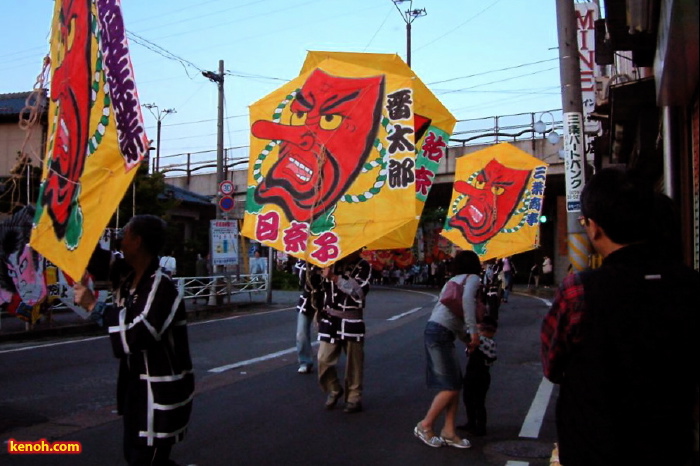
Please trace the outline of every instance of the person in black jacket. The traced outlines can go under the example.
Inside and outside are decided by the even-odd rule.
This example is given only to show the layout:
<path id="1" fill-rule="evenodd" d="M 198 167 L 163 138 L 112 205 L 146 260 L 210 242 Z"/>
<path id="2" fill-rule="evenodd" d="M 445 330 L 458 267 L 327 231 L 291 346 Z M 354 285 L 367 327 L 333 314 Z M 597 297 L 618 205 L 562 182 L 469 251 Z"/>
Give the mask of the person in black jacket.
<path id="1" fill-rule="evenodd" d="M 359 250 L 328 267 L 322 269 L 324 297 L 324 304 L 319 317 L 318 338 L 320 342 L 318 353 L 318 380 L 327 396 L 325 404 L 326 409 L 333 409 L 341 397 L 345 394 L 345 412 L 354 413 L 362 411 L 362 400 L 364 365 L 364 347 L 365 325 L 363 314 L 367 295 L 370 289 L 371 267 L 367 261 L 361 258 Z M 336 368 L 340 355 L 344 350 L 347 355 L 344 389 L 341 385 Z"/>
<path id="2" fill-rule="evenodd" d="M 668 213 L 653 210 L 659 195 L 652 192 L 651 187 L 630 174 L 607 168 L 593 176 L 582 191 L 580 222 L 596 251 L 604 257 L 599 268 L 569 275 L 564 280 L 542 325 L 541 352 L 544 375 L 559 386 L 556 419 L 560 461 L 565 466 L 600 466 L 628 464 L 683 466 L 698 458 L 698 451 L 694 447 L 697 432 L 698 389 L 700 380 L 700 301 L 697 291 L 699 274 L 679 261 L 672 245 L 663 244 L 664 238 L 675 237 Z M 656 224 L 660 218 L 668 220 L 663 233 Z"/>
<path id="3" fill-rule="evenodd" d="M 151 215 L 139 215 L 132 218 L 125 227 L 121 245 L 124 261 L 132 268 L 123 278 L 116 292 L 112 305 L 97 301 L 93 292 L 80 282 L 74 286 L 76 302 L 91 312 L 91 318 L 108 329 L 114 355 L 120 360 L 117 387 L 118 412 L 123 416 L 124 428 L 123 446 L 125 458 L 130 465 L 152 464 L 157 465 L 173 464 L 169 458 L 172 445 L 183 439 L 189 422 L 194 391 L 194 379 L 188 341 L 185 307 L 175 286 L 168 275 L 159 268 L 158 253 L 164 241 L 166 226 L 164 220 Z"/>

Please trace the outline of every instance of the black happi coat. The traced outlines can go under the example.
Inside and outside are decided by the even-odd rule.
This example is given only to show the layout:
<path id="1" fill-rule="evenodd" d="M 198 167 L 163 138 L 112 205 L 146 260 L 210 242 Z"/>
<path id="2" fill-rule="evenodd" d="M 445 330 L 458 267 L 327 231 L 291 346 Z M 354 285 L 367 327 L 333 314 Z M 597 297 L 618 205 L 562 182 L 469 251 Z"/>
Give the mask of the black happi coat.
<path id="1" fill-rule="evenodd" d="M 298 312 L 302 313 L 309 317 L 315 316 L 323 307 L 323 290 L 322 283 L 323 279 L 319 272 L 319 267 L 309 264 L 304 261 L 298 261 L 294 266 L 296 272 L 299 278 L 299 286 L 303 293 L 300 295 L 297 307 Z"/>
<path id="2" fill-rule="evenodd" d="M 323 280 L 322 284 L 324 292 L 323 299 L 324 307 L 319 317 L 318 340 L 335 344 L 339 340 L 363 341 L 365 333 L 365 323 L 363 317 L 366 297 L 370 290 L 371 270 L 370 264 L 365 259 L 360 259 L 355 262 L 341 261 L 333 265 L 335 275 L 341 275 L 337 283 L 327 279 Z"/>
<path id="3" fill-rule="evenodd" d="M 194 380 L 187 333 L 185 307 L 172 280 L 160 270 L 157 260 L 151 264 L 141 280 L 134 288 L 132 282 L 134 277 L 132 272 L 123 280 L 116 295 L 114 305 L 106 308 L 104 314 L 104 325 L 108 328 L 114 354 L 120 361 L 117 393 L 119 414 L 124 415 L 128 433 L 137 437 L 134 441 L 151 446 L 156 446 L 176 443 L 183 438 L 189 421 L 194 391 Z"/>

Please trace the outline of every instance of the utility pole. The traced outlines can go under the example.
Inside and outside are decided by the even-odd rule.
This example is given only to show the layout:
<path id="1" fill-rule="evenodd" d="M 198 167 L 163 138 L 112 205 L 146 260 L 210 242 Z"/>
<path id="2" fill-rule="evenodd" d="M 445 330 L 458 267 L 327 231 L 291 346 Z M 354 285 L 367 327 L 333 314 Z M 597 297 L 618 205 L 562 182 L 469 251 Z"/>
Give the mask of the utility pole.
<path id="1" fill-rule="evenodd" d="M 392 0 L 392 1 L 406 23 L 406 40 L 407 48 L 406 57 L 407 65 L 411 67 L 411 26 L 413 21 L 417 18 L 427 15 L 426 9 L 413 9 L 412 4 L 412 0 Z M 398 5 L 398 4 L 406 2 L 409 1 L 409 9 L 402 13 Z"/>
<path id="2" fill-rule="evenodd" d="M 565 161 L 567 228 L 568 257 L 574 271 L 579 271 L 587 268 L 591 247 L 588 238 L 578 220 L 581 211 L 580 204 L 580 193 L 585 183 L 585 170 L 587 165 L 585 157 L 585 139 L 580 68 L 576 16 L 573 0 L 556 0 L 556 5 L 562 99 Z"/>
<path id="3" fill-rule="evenodd" d="M 218 91 L 218 105 L 217 128 L 217 186 L 220 186 L 224 178 L 224 74 L 224 61 L 219 59 L 218 73 L 203 70 L 202 75 L 209 79 L 213 82 L 217 83 Z M 217 219 L 221 219 L 223 215 L 221 207 L 217 202 Z M 268 291 L 267 302 L 271 303 L 271 287 L 268 283 Z M 237 275 L 240 275 L 240 259 L 237 265 L 238 271 Z M 213 262 L 210 267 L 214 270 Z M 242 252 L 243 251 L 239 251 L 239 259 Z M 213 261 L 213 252 L 211 255 Z"/>
<path id="4" fill-rule="evenodd" d="M 219 59 L 219 69 L 218 74 L 210 71 L 203 71 L 202 74 L 213 82 L 217 83 L 218 89 L 218 107 L 217 130 L 217 187 L 224 180 L 223 161 L 224 143 L 223 139 L 224 117 L 224 61 Z M 221 208 L 217 204 L 217 218 L 222 218 L 222 213 Z"/>
<path id="5" fill-rule="evenodd" d="M 156 158 L 154 166 L 154 171 L 157 172 L 159 171 L 159 165 L 161 134 L 161 125 L 162 121 L 167 115 L 172 113 L 176 113 L 176 110 L 171 108 L 167 109 L 159 110 L 158 106 L 153 103 L 148 104 L 143 104 L 143 107 L 147 108 L 151 113 L 157 121 L 157 129 L 156 152 Z"/>

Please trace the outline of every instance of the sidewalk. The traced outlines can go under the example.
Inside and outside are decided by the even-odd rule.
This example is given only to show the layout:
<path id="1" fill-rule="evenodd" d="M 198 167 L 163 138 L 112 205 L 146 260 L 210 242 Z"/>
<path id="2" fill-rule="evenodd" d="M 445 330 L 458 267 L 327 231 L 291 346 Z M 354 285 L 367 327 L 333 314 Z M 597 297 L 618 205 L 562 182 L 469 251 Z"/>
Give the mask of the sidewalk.
<path id="1" fill-rule="evenodd" d="M 104 330 L 88 320 L 84 319 L 72 311 L 67 309 L 54 310 L 50 322 L 47 316 L 43 316 L 30 330 L 26 330 L 26 323 L 15 316 L 9 315 L 3 313 L 0 330 L 0 342 L 35 340 L 51 337 L 60 336 L 104 334 Z M 259 312 L 296 306 L 300 292 L 294 291 L 273 290 L 271 303 L 267 303 L 267 292 L 248 292 L 232 295 L 230 303 L 211 305 L 205 304 L 201 298 L 197 304 L 191 299 L 185 301 L 189 321 L 195 321 L 218 316 L 229 315 L 242 312 Z"/>

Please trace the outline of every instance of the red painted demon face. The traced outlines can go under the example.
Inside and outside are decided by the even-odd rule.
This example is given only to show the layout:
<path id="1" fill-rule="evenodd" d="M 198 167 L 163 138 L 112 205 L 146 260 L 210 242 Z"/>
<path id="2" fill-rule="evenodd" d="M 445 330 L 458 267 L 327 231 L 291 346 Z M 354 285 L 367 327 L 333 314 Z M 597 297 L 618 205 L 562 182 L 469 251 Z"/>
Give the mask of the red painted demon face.
<path id="1" fill-rule="evenodd" d="M 254 123 L 250 131 L 260 139 L 281 140 L 278 159 L 255 190 L 255 199 L 258 204 L 271 203 L 279 205 L 285 212 L 289 220 L 311 222 L 333 206 L 357 177 L 370 152 L 378 130 L 384 89 L 384 77 L 356 78 L 333 77 L 316 68 L 311 74 L 291 104 L 292 115 L 288 125 L 261 120 Z"/>
<path id="2" fill-rule="evenodd" d="M 42 201 L 52 219 L 55 232 L 58 238 L 64 237 L 74 204 L 79 179 L 82 174 L 85 162 L 89 125 L 90 69 L 89 65 L 90 49 L 90 27 L 89 0 L 69 0 L 62 3 L 60 14 L 60 28 L 57 39 L 59 43 L 58 65 L 53 74 L 50 98 L 56 103 L 58 111 L 52 152 L 49 164 L 50 170 L 44 183 Z"/>
<path id="3" fill-rule="evenodd" d="M 471 244 L 478 244 L 489 240 L 500 231 L 511 217 L 525 190 L 530 171 L 513 169 L 506 167 L 493 159 L 478 174 L 474 180 L 473 184 L 463 181 L 456 181 L 454 186 L 457 191 L 468 196 L 467 202 L 449 222 L 449 225 L 460 230 Z"/>

